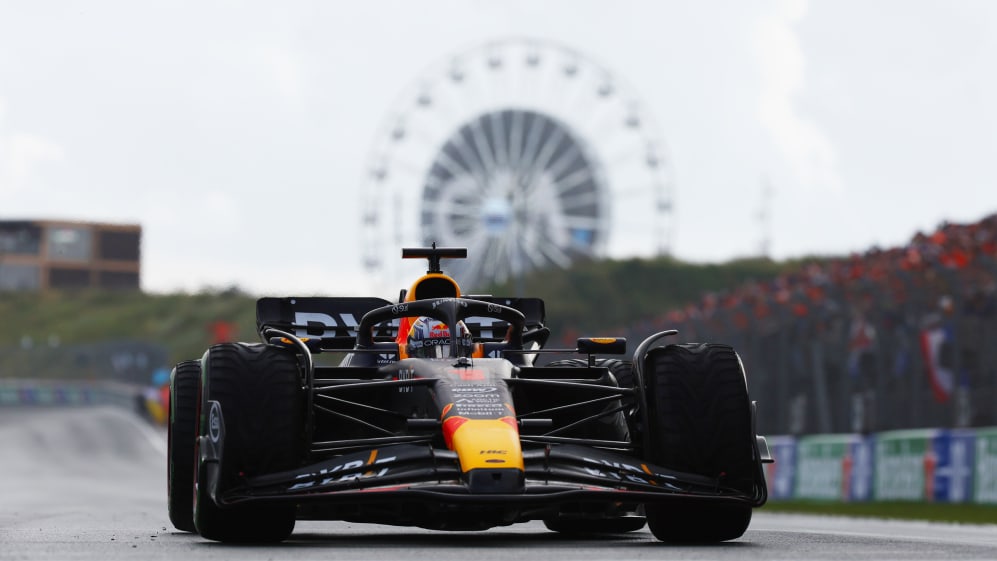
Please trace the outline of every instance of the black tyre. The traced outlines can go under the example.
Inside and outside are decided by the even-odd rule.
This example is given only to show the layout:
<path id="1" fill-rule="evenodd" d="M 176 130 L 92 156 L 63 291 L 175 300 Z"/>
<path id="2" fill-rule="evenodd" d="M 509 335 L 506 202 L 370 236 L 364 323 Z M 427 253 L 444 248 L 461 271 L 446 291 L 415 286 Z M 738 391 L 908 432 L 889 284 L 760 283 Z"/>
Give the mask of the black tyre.
<path id="1" fill-rule="evenodd" d="M 633 426 L 631 411 L 633 399 L 629 399 L 622 403 L 628 406 L 625 410 L 616 415 L 608 415 L 600 419 L 591 436 L 601 440 L 614 440 L 625 441 L 631 438 Z M 607 368 L 616 380 L 618 388 L 633 388 L 634 376 L 631 362 L 617 359 L 596 359 L 594 366 Z M 553 361 L 547 364 L 548 367 L 577 368 L 588 368 L 588 361 L 584 359 L 564 359 Z M 607 410 L 620 406 L 621 402 L 613 402 L 607 406 Z"/>
<path id="2" fill-rule="evenodd" d="M 170 381 L 170 398 L 168 418 L 168 452 L 167 457 L 168 479 L 167 483 L 169 516 L 172 523 L 179 531 L 194 532 L 193 509 L 194 472 L 195 468 L 195 442 L 197 431 L 198 386 L 201 374 L 201 366 L 199 360 L 189 360 L 177 364 L 171 372 Z"/>
<path id="3" fill-rule="evenodd" d="M 208 401 L 219 401 L 226 436 L 220 442 L 223 461 L 217 480 L 220 489 L 228 488 L 246 477 L 294 468 L 301 464 L 305 449 L 304 429 L 305 415 L 300 373 L 296 356 L 287 350 L 260 344 L 225 343 L 213 346 L 205 355 L 202 364 L 199 435 L 209 435 Z M 274 542 L 286 539 L 293 532 L 297 510 L 294 505 L 249 505 L 221 508 L 211 500 L 207 485 L 208 465 L 198 461 L 194 515 L 195 528 L 205 538 L 226 542 Z"/>
<path id="4" fill-rule="evenodd" d="M 545 525 L 549 530 L 570 535 L 617 534 L 637 531 L 643 528 L 646 523 L 644 516 L 630 516 L 621 518 L 599 519 L 575 519 L 567 518 L 547 519 L 543 521 Z"/>
<path id="5" fill-rule="evenodd" d="M 576 535 L 607 534 L 616 534 L 637 531 L 645 526 L 645 517 L 636 515 L 617 518 L 573 518 L 569 517 L 546 519 L 543 522 L 548 529 L 561 533 Z M 604 418 L 593 435 L 598 439 L 626 441 L 634 434 L 631 425 L 631 417 L 628 406 L 627 412 Z M 616 380 L 619 388 L 634 388 L 634 375 L 631 361 L 612 359 L 596 359 L 595 366 L 607 368 Z M 547 367 L 580 368 L 588 368 L 588 361 L 584 359 L 565 359 L 550 362 Z M 627 400 L 626 405 L 632 405 L 632 400 Z M 618 407 L 618 401 L 610 407 Z"/>
<path id="6" fill-rule="evenodd" d="M 654 349 L 648 353 L 645 365 L 648 427 L 645 443 L 648 460 L 679 471 L 719 478 L 722 486 L 748 493 L 752 492 L 757 469 L 754 462 L 751 410 L 743 368 L 736 352 L 730 346 L 718 344 L 683 344 Z M 691 501 L 646 506 L 647 521 L 652 532 L 659 540 L 671 542 L 716 542 L 734 539 L 743 535 L 751 519 L 752 506 L 743 502 Z"/>
<path id="7" fill-rule="evenodd" d="M 631 361 L 615 359 L 597 359 L 594 365 L 608 368 L 617 381 L 619 387 L 624 388 L 634 388 L 634 376 Z M 567 367 L 584 368 L 588 366 L 587 359 L 563 359 L 549 362 L 546 366 L 551 367 Z"/>

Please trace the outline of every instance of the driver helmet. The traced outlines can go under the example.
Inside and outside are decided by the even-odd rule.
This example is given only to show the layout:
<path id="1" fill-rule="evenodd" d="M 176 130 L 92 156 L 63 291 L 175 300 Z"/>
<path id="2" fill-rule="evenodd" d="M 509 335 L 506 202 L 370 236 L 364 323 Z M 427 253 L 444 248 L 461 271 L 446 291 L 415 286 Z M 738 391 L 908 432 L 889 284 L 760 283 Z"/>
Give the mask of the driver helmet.
<path id="1" fill-rule="evenodd" d="M 424 358 L 446 358 L 471 357 L 473 352 L 473 345 L 471 333 L 463 321 L 458 321 L 456 325 L 457 347 L 457 357 L 451 357 L 451 331 L 447 325 L 440 321 L 427 317 L 419 317 L 412 325 L 408 334 L 406 350 L 409 357 Z"/>

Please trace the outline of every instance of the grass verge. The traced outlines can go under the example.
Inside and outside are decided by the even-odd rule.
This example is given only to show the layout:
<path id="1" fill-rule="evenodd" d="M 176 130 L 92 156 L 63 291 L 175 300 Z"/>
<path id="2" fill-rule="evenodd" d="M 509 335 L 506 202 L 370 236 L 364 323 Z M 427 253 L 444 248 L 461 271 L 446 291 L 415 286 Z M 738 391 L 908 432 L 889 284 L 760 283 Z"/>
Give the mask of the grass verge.
<path id="1" fill-rule="evenodd" d="M 775 512 L 883 518 L 976 524 L 997 524 L 997 505 L 937 503 L 903 502 L 877 502 L 845 503 L 818 501 L 790 500 L 769 501 L 760 511 Z"/>

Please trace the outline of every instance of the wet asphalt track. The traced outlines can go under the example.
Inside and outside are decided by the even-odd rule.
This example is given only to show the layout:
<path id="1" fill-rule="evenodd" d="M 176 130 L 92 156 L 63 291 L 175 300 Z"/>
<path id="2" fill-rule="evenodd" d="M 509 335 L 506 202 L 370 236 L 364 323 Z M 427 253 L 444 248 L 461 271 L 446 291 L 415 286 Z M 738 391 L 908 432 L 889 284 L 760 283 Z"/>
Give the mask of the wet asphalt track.
<path id="1" fill-rule="evenodd" d="M 716 546 L 669 546 L 658 543 L 646 530 L 609 539 L 566 539 L 548 531 L 538 522 L 474 533 L 445 533 L 387 526 L 312 522 L 300 522 L 290 541 L 277 546 L 226 546 L 173 530 L 167 518 L 165 490 L 165 431 L 151 428 L 133 416 L 117 409 L 7 409 L 0 409 L 0 560 L 234 559 L 441 560 L 540 559 L 544 561 L 604 559 L 882 559 L 909 560 L 934 559 L 997 559 L 997 526 L 970 526 L 780 515 L 758 511 L 747 533 L 739 540 Z"/>

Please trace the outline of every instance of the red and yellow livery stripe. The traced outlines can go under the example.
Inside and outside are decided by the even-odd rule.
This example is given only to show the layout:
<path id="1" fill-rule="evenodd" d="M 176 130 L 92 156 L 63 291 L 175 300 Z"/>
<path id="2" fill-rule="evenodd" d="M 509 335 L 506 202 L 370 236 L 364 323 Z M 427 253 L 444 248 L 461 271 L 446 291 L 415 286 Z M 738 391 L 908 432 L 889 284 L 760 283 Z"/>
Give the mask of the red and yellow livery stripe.
<path id="1" fill-rule="evenodd" d="M 518 428 L 515 418 L 509 416 L 496 419 L 470 419 L 458 416 L 452 416 L 443 421 L 443 432 L 447 447 L 456 452 L 463 472 L 479 468 L 512 468 L 525 470 Z"/>

